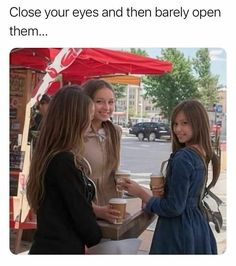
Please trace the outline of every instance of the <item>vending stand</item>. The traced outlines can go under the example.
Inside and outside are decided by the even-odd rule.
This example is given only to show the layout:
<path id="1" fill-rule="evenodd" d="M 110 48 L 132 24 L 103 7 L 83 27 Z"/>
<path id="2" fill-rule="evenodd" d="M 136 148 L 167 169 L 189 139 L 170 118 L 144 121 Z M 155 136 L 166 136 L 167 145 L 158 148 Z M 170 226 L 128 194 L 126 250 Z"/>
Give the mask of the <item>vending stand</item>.
<path id="1" fill-rule="evenodd" d="M 35 86 L 42 75 L 42 73 L 27 69 L 14 69 L 10 69 L 10 185 L 9 183 L 10 191 L 9 209 L 10 217 L 10 229 L 16 229 L 16 238 L 13 249 L 13 252 L 18 253 L 22 236 L 23 230 L 36 228 L 36 220 L 27 203 L 25 191 L 26 187 L 26 182 L 30 161 L 30 145 L 27 140 L 28 134 L 25 130 L 29 128 L 30 116 L 30 110 L 29 105 L 32 90 Z"/>
<path id="2" fill-rule="evenodd" d="M 17 235 L 13 250 L 14 253 L 18 253 L 23 230 L 36 228 L 36 220 L 28 205 L 26 198 L 26 182 L 29 171 L 31 152 L 31 147 L 28 137 L 32 107 L 40 98 L 43 94 L 48 92 L 59 76 L 61 79 L 61 84 L 70 82 L 79 84 L 87 79 L 112 74 L 164 74 L 172 70 L 172 64 L 168 62 L 120 51 L 114 51 L 106 49 L 97 48 L 92 49 L 76 48 L 24 48 L 20 49 L 13 49 L 10 54 L 10 161 L 10 199 L 9 203 L 10 215 L 10 229 L 17 229 Z M 152 222 L 155 217 L 146 213 L 139 207 L 126 219 L 122 225 L 114 225 L 99 221 L 104 237 L 112 239 L 121 239 L 129 237 L 136 237 L 143 232 L 148 225 Z"/>

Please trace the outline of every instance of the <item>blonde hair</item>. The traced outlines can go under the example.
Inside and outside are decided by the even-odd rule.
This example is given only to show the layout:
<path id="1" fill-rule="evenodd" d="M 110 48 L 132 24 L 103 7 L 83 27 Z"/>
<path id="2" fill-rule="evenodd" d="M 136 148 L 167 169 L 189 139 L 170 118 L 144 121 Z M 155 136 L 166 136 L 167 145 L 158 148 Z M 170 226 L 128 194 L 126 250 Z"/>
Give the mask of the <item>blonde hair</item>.
<path id="1" fill-rule="evenodd" d="M 51 101 L 46 115 L 42 122 L 39 135 L 32 158 L 27 185 L 27 197 L 30 207 L 35 211 L 38 209 L 44 193 L 44 178 L 48 165 L 53 157 L 58 153 L 64 151 L 71 151 L 75 157 L 75 162 L 78 167 L 80 166 L 87 167 L 84 163 L 82 155 L 84 143 L 83 136 L 90 125 L 90 110 L 92 103 L 91 99 L 82 93 L 80 87 L 77 85 L 69 85 L 61 88 L 55 95 Z"/>

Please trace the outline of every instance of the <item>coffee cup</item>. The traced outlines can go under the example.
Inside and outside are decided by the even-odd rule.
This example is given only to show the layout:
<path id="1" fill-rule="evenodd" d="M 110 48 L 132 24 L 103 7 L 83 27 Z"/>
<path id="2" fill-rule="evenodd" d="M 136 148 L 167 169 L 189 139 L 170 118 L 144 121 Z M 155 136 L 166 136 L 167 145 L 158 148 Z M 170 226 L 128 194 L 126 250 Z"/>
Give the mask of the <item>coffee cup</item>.
<path id="1" fill-rule="evenodd" d="M 124 194 L 124 190 L 120 188 L 120 185 L 124 179 L 130 179 L 131 173 L 129 170 L 118 170 L 117 172 L 116 170 L 115 176 L 116 184 L 117 196 L 121 198 L 122 198 Z"/>
<path id="2" fill-rule="evenodd" d="M 157 175 L 153 174 L 150 177 L 150 187 L 153 193 L 153 196 L 158 196 L 160 195 L 156 193 L 154 189 L 155 187 L 159 187 L 164 185 L 164 176 L 161 174 Z"/>
<path id="3" fill-rule="evenodd" d="M 112 198 L 109 200 L 109 204 L 111 208 L 119 211 L 120 212 L 118 216 L 119 217 L 114 220 L 114 224 L 122 224 L 124 220 L 126 212 L 126 206 L 127 202 L 126 199 L 120 198 Z"/>

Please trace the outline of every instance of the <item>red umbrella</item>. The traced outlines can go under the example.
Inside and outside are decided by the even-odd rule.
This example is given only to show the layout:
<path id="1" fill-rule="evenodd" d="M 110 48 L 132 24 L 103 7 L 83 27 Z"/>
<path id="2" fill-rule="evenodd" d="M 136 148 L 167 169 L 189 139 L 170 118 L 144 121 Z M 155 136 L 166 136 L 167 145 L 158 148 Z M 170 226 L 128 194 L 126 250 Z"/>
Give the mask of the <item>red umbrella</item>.
<path id="1" fill-rule="evenodd" d="M 116 73 L 117 74 L 163 74 L 172 70 L 172 64 L 168 62 L 143 56 L 122 51 L 105 49 L 99 48 L 84 48 L 72 65 L 63 72 L 64 79 L 74 82 L 82 82 L 88 78 L 93 77 Z"/>
<path id="2" fill-rule="evenodd" d="M 73 63 L 66 69 L 62 71 L 63 81 L 69 81 L 75 83 L 80 83 L 92 77 L 96 77 L 109 74 L 163 74 L 172 70 L 172 65 L 170 62 L 164 61 L 122 51 L 98 48 L 83 48 L 81 52 Z M 50 64 L 61 49 L 59 48 L 25 48 L 21 49 L 13 49 L 10 54 L 10 63 L 11 67 L 26 67 L 41 70 L 45 70 L 48 65 Z"/>
<path id="3" fill-rule="evenodd" d="M 54 59 L 57 54 L 59 53 L 60 49 L 48 48 L 17 48 L 10 51 L 10 66 L 14 68 L 14 67 L 21 68 L 27 68 L 37 70 L 45 71 L 45 70 L 49 64 L 50 65 Z"/>

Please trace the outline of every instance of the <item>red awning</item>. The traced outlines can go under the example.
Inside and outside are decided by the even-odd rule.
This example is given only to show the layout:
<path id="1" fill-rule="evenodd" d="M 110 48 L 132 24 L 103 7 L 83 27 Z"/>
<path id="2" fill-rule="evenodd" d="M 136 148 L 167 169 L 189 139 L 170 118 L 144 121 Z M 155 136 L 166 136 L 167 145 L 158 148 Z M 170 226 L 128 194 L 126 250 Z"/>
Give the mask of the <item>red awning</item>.
<path id="1" fill-rule="evenodd" d="M 63 81 L 69 81 L 73 83 L 80 83 L 92 77 L 98 77 L 102 75 L 115 74 L 163 74 L 172 70 L 172 64 L 169 62 L 151 58 L 122 51 L 99 48 L 83 48 L 82 52 L 78 56 L 74 63 L 62 72 L 63 77 Z M 45 70 L 47 66 L 51 64 L 56 56 L 62 48 L 23 48 L 21 49 L 13 49 L 10 54 L 10 67 L 22 67 L 40 70 Z"/>
<path id="2" fill-rule="evenodd" d="M 27 68 L 36 70 L 45 71 L 45 70 L 49 64 L 50 65 L 53 61 L 56 55 L 59 53 L 60 49 L 48 48 L 19 48 L 11 50 L 10 55 L 10 66 L 12 67 L 23 68 Z"/>
<path id="3" fill-rule="evenodd" d="M 151 74 L 163 74 L 172 70 L 172 63 L 159 60 L 122 51 L 115 50 L 111 50 L 99 48 L 84 48 L 75 61 L 70 67 L 63 72 L 63 76 L 65 80 L 74 81 L 82 81 L 86 80 L 91 77 L 93 77 L 110 74 Z"/>

